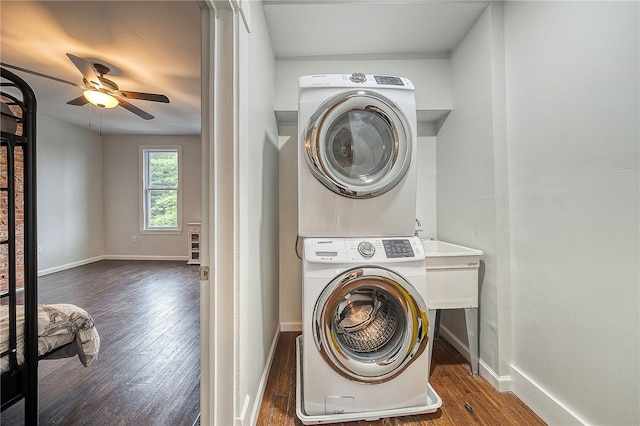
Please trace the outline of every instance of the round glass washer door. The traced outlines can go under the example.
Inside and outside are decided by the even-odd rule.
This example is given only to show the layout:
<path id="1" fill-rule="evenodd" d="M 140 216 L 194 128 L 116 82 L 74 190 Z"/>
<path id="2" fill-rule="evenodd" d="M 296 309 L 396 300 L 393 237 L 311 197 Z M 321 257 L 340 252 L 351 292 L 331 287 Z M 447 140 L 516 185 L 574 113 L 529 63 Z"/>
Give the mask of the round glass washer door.
<path id="1" fill-rule="evenodd" d="M 305 141 L 306 161 L 311 172 L 324 186 L 336 193 L 351 198 L 370 198 L 383 194 L 397 185 L 405 175 L 410 165 L 413 143 L 406 118 L 398 106 L 387 98 L 375 92 L 358 90 L 341 93 L 329 99 L 322 104 L 310 119 L 309 124 L 303 135 Z"/>
<path id="2" fill-rule="evenodd" d="M 427 345 L 428 319 L 426 306 L 422 298 L 408 281 L 393 271 L 379 266 L 352 268 L 335 277 L 325 288 L 316 302 L 313 314 L 313 334 L 317 348 L 327 363 L 338 373 L 350 380 L 365 383 L 381 383 L 392 379 L 401 373 L 423 352 Z"/>

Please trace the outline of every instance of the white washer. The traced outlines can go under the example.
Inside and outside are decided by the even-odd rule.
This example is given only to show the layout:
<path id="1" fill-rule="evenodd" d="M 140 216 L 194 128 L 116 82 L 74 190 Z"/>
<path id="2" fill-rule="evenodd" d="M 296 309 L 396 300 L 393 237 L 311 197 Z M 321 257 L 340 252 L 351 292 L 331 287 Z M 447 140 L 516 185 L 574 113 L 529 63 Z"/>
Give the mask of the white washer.
<path id="1" fill-rule="evenodd" d="M 299 78 L 298 142 L 298 235 L 307 237 L 398 236 L 413 235 L 415 227 L 417 180 L 416 174 L 417 126 L 414 86 L 409 79 L 398 77 L 355 73 L 305 76 Z"/>
<path id="2" fill-rule="evenodd" d="M 303 324 L 301 365 L 298 369 L 299 380 L 298 416 L 305 424 L 365 419 L 434 412 L 442 402 L 428 384 L 430 346 L 428 342 L 428 311 L 426 303 L 426 276 L 425 257 L 421 241 L 416 237 L 364 238 L 305 238 L 304 243 L 303 272 Z"/>

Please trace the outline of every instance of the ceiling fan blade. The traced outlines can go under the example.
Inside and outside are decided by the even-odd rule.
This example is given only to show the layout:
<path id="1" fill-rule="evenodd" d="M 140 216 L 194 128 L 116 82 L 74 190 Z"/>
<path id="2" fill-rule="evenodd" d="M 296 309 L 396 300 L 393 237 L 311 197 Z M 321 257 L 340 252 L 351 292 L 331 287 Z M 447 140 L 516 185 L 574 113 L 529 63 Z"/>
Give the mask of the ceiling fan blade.
<path id="1" fill-rule="evenodd" d="M 59 82 L 68 84 L 77 87 L 81 89 L 85 89 L 85 87 L 79 84 L 74 83 L 66 80 L 51 76 L 41 73 L 13 65 L 2 62 L 0 62 L 0 65 L 4 67 L 9 68 L 27 73 Z"/>
<path id="2" fill-rule="evenodd" d="M 160 94 L 155 94 L 138 92 L 126 91 L 118 91 L 117 94 L 128 99 L 133 99 L 150 101 L 166 103 L 170 102 L 167 96 Z"/>
<path id="3" fill-rule="evenodd" d="M 119 105 L 124 108 L 144 119 L 146 120 L 150 120 L 154 118 L 154 116 L 129 103 L 121 98 L 118 97 Z"/>
<path id="4" fill-rule="evenodd" d="M 80 97 L 74 99 L 67 102 L 67 104 L 77 106 L 82 106 L 89 102 L 87 100 L 84 96 L 80 96 Z"/>
<path id="5" fill-rule="evenodd" d="M 95 71 L 93 65 L 84 59 L 71 54 L 67 52 L 67 56 L 81 73 L 86 81 L 92 84 L 97 88 L 102 88 L 103 85 Z"/>

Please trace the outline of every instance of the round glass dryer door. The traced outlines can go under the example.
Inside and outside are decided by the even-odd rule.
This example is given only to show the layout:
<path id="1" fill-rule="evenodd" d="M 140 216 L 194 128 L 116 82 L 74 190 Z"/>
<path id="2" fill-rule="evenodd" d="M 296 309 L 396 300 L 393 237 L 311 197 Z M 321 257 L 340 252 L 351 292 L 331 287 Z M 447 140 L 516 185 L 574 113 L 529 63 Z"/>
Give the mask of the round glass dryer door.
<path id="1" fill-rule="evenodd" d="M 324 289 L 316 303 L 313 315 L 313 333 L 316 346 L 327 363 L 338 373 L 350 380 L 366 383 L 381 383 L 393 379 L 411 364 L 424 350 L 427 344 L 428 321 L 426 305 L 413 286 L 399 274 L 382 267 L 357 267 L 346 271 L 333 279 Z"/>
<path id="2" fill-rule="evenodd" d="M 369 198 L 383 194 L 398 184 L 405 175 L 411 162 L 412 144 L 411 135 L 406 118 L 398 106 L 393 102 L 377 93 L 368 91 L 349 91 L 338 95 L 325 101 L 311 118 L 308 126 L 303 135 L 305 142 L 306 162 L 314 176 L 325 186 L 336 193 L 351 198 Z"/>

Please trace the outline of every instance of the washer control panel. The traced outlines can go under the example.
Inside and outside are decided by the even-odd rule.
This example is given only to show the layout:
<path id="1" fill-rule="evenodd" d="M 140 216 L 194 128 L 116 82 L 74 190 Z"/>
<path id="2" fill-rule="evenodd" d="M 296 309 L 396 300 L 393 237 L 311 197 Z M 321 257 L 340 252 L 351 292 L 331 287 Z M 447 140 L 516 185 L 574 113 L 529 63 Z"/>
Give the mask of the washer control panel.
<path id="1" fill-rule="evenodd" d="M 419 261 L 425 258 L 424 249 L 419 238 L 413 237 L 376 237 L 370 238 L 364 237 L 342 238 L 304 238 L 304 259 L 311 262 L 330 263 L 362 263 Z"/>
<path id="2" fill-rule="evenodd" d="M 386 256 L 389 258 L 414 257 L 414 252 L 412 248 L 411 243 L 408 239 L 383 239 L 383 244 Z"/>

